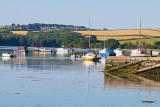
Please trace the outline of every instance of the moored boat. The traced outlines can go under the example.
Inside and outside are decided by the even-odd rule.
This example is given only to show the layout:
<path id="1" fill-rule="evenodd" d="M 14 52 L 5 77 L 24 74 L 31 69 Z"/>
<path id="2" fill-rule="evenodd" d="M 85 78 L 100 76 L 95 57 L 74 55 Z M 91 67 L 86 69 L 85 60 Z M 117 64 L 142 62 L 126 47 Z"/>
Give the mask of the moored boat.
<path id="1" fill-rule="evenodd" d="M 32 49 L 34 50 L 32 51 L 40 51 L 41 48 L 44 48 L 42 47 L 37 47 Z"/>
<path id="2" fill-rule="evenodd" d="M 159 55 L 160 53 L 160 52 L 156 51 L 152 51 L 152 55 Z"/>
<path id="3" fill-rule="evenodd" d="M 90 18 L 89 20 L 89 51 L 84 57 L 85 61 L 86 60 L 98 61 L 102 58 L 96 55 L 92 52 L 90 52 Z"/>
<path id="4" fill-rule="evenodd" d="M 2 56 L 5 57 L 13 57 L 16 56 L 11 53 L 10 54 L 8 53 L 3 53 Z"/>
<path id="5" fill-rule="evenodd" d="M 52 50 L 50 49 L 44 48 L 40 48 L 39 51 L 42 52 L 52 52 Z"/>
<path id="6" fill-rule="evenodd" d="M 131 52 L 130 56 L 146 56 L 147 53 L 146 48 L 146 35 L 145 38 L 145 50 L 143 49 L 142 48 L 141 35 L 141 19 L 140 22 L 140 29 L 139 34 L 140 32 L 139 37 L 139 48 L 135 49 L 136 50 L 131 50 Z"/>
<path id="7" fill-rule="evenodd" d="M 68 53 L 69 51 L 69 49 L 65 48 L 58 48 L 57 47 L 56 52 L 63 52 Z"/>
<path id="8" fill-rule="evenodd" d="M 147 53 L 139 48 L 138 48 L 134 50 L 131 50 L 131 52 L 130 56 L 145 56 L 146 54 Z"/>
<path id="9" fill-rule="evenodd" d="M 101 57 L 97 55 L 96 55 L 92 52 L 87 53 L 84 57 L 85 59 L 85 60 L 98 61 L 102 58 Z"/>
<path id="10" fill-rule="evenodd" d="M 114 49 L 104 49 L 100 51 L 99 50 L 99 54 L 102 56 L 116 56 L 116 53 L 112 50 Z"/>
<path id="11" fill-rule="evenodd" d="M 120 48 L 115 49 L 114 51 L 117 57 L 118 56 L 122 56 L 124 52 L 125 51 L 120 50 Z"/>

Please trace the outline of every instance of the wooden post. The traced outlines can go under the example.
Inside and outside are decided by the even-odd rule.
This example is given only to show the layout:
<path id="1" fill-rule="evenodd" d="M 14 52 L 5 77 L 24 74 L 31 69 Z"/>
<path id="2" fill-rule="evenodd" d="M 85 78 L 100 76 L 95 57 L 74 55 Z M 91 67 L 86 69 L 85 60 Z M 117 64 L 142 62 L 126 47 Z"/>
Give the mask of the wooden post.
<path id="1" fill-rule="evenodd" d="M 150 57 L 152 57 L 152 49 L 150 52 Z"/>

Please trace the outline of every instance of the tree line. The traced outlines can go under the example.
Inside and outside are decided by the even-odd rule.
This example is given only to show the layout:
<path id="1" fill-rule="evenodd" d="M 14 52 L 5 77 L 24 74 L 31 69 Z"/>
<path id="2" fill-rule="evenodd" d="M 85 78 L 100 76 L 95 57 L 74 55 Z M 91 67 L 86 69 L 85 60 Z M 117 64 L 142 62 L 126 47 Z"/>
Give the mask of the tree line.
<path id="1" fill-rule="evenodd" d="M 61 30 L 69 30 L 71 31 L 76 30 L 87 30 L 89 29 L 84 26 L 78 26 L 70 25 L 56 24 L 48 24 L 38 23 L 34 23 L 32 24 L 24 25 L 16 24 L 18 25 L 14 24 L 9 25 L 5 26 L 2 26 L 3 28 L 8 29 L 15 30 L 30 31 L 46 31 Z"/>

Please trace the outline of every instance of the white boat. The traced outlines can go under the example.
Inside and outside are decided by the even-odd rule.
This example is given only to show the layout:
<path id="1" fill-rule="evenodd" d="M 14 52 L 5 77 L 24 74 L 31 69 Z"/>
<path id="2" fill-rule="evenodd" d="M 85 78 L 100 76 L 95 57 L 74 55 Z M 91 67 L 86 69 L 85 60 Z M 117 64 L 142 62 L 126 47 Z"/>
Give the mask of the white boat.
<path id="1" fill-rule="evenodd" d="M 135 50 L 131 50 L 131 52 L 130 56 L 145 56 L 146 55 L 144 51 L 142 51 L 138 48 Z"/>
<path id="2" fill-rule="evenodd" d="M 58 48 L 57 47 L 56 52 L 63 52 L 68 53 L 69 51 L 69 49 L 65 48 Z"/>
<path id="3" fill-rule="evenodd" d="M 10 54 L 8 53 L 3 53 L 2 56 L 5 57 L 13 57 L 16 56 L 11 53 Z"/>
<path id="4" fill-rule="evenodd" d="M 44 48 L 42 47 L 37 47 L 32 49 L 34 50 L 32 51 L 40 51 L 40 49 Z"/>
<path id="5" fill-rule="evenodd" d="M 116 56 L 122 56 L 124 52 L 125 51 L 123 51 L 118 48 L 113 51 L 116 53 Z"/>
<path id="6" fill-rule="evenodd" d="M 52 50 L 50 49 L 43 48 L 39 48 L 39 51 L 42 52 L 52 52 Z"/>
<path id="7" fill-rule="evenodd" d="M 152 51 L 152 55 L 159 55 L 160 53 L 157 51 Z"/>

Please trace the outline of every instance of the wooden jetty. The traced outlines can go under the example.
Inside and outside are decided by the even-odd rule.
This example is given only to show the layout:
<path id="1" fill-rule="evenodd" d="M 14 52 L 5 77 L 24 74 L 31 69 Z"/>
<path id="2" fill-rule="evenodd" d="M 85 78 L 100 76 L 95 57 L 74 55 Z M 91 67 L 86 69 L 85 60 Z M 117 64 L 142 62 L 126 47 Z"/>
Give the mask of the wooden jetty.
<path id="1" fill-rule="evenodd" d="M 156 57 L 142 56 L 135 56 L 137 57 L 133 56 L 107 56 L 106 59 L 105 65 L 105 69 L 107 72 L 111 72 L 115 71 L 119 72 L 123 71 L 121 72 L 136 73 L 144 72 L 146 71 L 158 68 L 160 68 L 160 57 Z"/>

